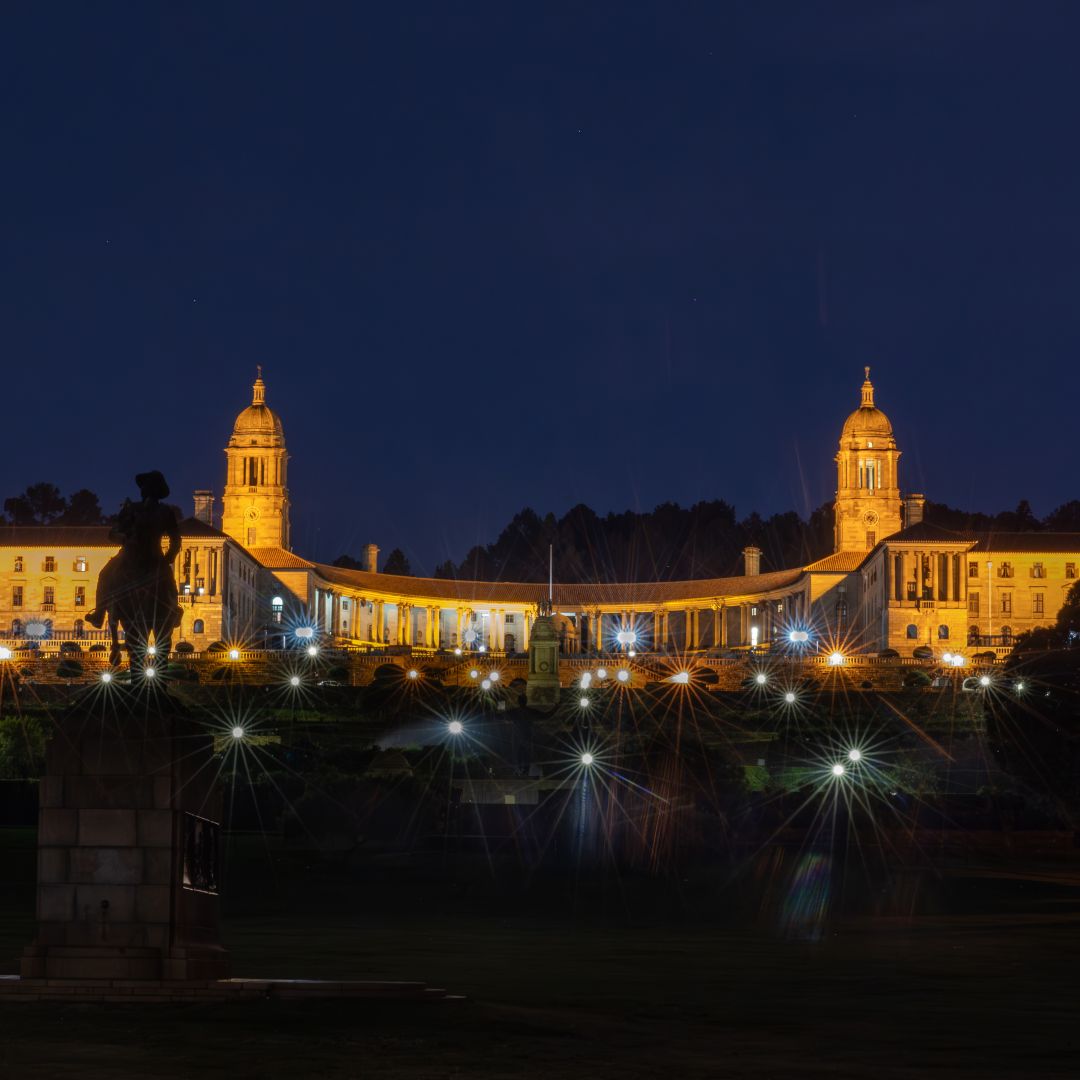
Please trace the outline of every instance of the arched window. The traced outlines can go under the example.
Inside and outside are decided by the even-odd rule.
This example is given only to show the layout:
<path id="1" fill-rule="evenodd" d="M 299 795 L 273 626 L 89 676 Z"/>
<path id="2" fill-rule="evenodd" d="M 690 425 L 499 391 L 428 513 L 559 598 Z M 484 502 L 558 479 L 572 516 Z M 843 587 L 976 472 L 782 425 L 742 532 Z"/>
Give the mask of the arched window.
<path id="1" fill-rule="evenodd" d="M 1005 625 L 1001 627 L 1001 640 L 1003 645 L 1009 645 L 1012 641 L 1013 633 L 1011 627 L 1012 626 Z"/>
<path id="2" fill-rule="evenodd" d="M 938 626 L 938 638 L 941 640 L 947 640 L 949 637 L 949 627 L 944 624 Z"/>
<path id="3" fill-rule="evenodd" d="M 908 639 L 917 639 L 918 635 L 918 627 L 914 624 L 908 624 L 906 630 L 906 635 Z"/>
<path id="4" fill-rule="evenodd" d="M 197 619 L 193 621 L 192 630 L 193 634 L 204 634 L 204 620 L 200 619 Z"/>

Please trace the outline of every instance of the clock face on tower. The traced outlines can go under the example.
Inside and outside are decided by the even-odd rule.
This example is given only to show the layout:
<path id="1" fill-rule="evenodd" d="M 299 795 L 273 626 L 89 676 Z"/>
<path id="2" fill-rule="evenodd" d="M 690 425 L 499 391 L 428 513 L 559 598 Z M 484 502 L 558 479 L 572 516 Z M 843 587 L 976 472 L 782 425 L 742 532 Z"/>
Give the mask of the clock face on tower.
<path id="1" fill-rule="evenodd" d="M 873 526 L 877 524 L 879 520 L 879 516 L 877 512 L 873 510 L 868 510 L 863 515 L 863 522 L 868 526 Z"/>

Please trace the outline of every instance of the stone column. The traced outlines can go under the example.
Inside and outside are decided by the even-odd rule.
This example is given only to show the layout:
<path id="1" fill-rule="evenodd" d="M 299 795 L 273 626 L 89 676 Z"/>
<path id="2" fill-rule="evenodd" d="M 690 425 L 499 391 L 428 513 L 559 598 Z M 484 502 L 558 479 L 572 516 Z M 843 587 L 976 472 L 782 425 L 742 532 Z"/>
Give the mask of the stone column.
<path id="1" fill-rule="evenodd" d="M 594 639 L 593 646 L 595 651 L 602 651 L 604 642 L 603 639 L 603 612 L 597 611 L 594 617 Z"/>
<path id="2" fill-rule="evenodd" d="M 527 651 L 529 647 L 530 633 L 530 615 L 527 609 L 521 613 L 522 625 L 522 636 L 521 651 Z"/>
<path id="3" fill-rule="evenodd" d="M 662 612 L 658 609 L 653 612 L 653 647 L 654 651 L 661 651 L 662 645 Z"/>

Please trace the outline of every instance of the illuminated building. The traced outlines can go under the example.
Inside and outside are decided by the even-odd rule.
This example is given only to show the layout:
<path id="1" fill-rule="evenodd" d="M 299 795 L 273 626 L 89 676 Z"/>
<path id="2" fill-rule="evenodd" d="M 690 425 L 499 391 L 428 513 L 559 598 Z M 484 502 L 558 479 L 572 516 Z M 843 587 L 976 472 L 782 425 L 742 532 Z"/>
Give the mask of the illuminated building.
<path id="1" fill-rule="evenodd" d="M 723 578 L 616 584 L 555 584 L 553 621 L 561 651 L 625 653 L 629 641 L 636 652 L 764 649 L 798 640 L 802 655 L 894 649 L 905 657 L 922 645 L 945 651 L 994 647 L 1003 652 L 1021 631 L 1051 623 L 1080 567 L 1080 535 L 1045 533 L 958 536 L 923 521 L 923 495 L 901 493 L 898 444 L 889 418 L 876 405 L 868 368 L 859 405 L 844 422 L 837 453 L 835 551 L 812 564 L 761 573 L 761 550 L 751 546 L 744 551 L 744 573 Z M 486 582 L 379 574 L 375 544 L 365 547 L 363 571 L 318 563 L 290 550 L 286 444 L 281 419 L 268 405 L 261 371 L 253 387 L 252 402 L 238 414 L 228 446 L 221 532 L 213 527 L 213 498 L 207 491 L 196 492 L 196 516 L 182 523 L 184 546 L 176 567 L 184 620 L 177 637 L 201 649 L 214 640 L 242 638 L 264 626 L 301 625 L 345 647 L 525 652 L 547 584 Z M 7 527 L 0 534 L 0 641 L 18 644 L 31 625 L 44 640 L 91 634 L 81 624 L 99 569 L 116 548 L 103 528 Z"/>

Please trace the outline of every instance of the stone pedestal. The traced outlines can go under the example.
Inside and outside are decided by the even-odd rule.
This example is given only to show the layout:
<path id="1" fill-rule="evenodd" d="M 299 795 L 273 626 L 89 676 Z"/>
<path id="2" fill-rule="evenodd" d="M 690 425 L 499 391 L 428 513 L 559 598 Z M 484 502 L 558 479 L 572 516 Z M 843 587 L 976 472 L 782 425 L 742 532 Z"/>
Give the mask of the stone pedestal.
<path id="1" fill-rule="evenodd" d="M 558 670 L 559 662 L 559 642 L 552 617 L 548 615 L 541 615 L 534 620 L 528 649 L 529 665 L 526 688 L 526 698 L 529 708 L 548 709 L 555 708 L 559 704 L 560 687 Z"/>
<path id="2" fill-rule="evenodd" d="M 166 980 L 209 980 L 228 976 L 227 956 L 219 941 L 218 852 L 221 800 L 216 788 L 211 736 L 181 713 L 166 695 L 111 686 L 61 718 L 48 748 L 46 774 L 41 783 L 38 845 L 37 938 L 24 952 L 20 966 L 23 979 Z"/>

